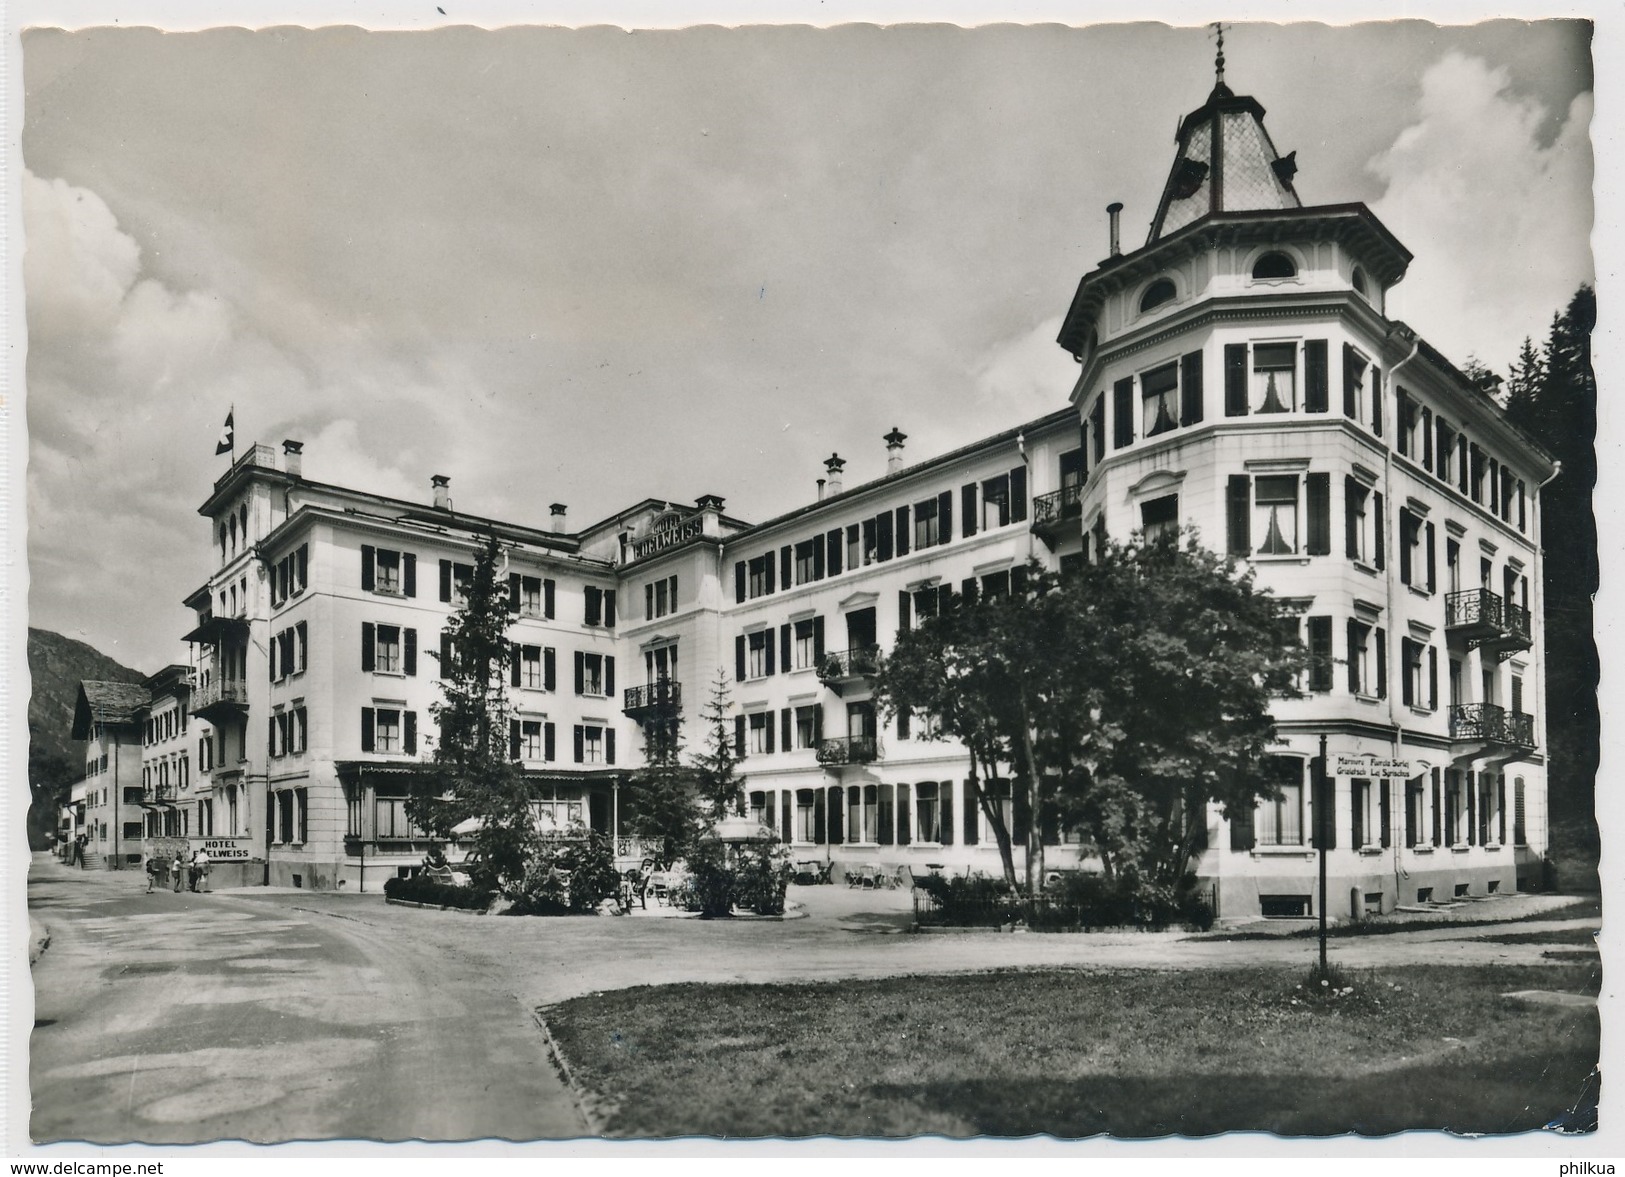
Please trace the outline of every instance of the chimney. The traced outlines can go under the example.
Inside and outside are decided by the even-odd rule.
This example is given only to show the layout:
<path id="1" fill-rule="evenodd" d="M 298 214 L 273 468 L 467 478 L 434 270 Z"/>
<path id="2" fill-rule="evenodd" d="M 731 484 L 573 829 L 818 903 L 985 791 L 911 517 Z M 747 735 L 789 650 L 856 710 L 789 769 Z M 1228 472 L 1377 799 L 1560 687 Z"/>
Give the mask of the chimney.
<path id="1" fill-rule="evenodd" d="M 895 426 L 883 439 L 887 447 L 887 475 L 893 475 L 903 467 L 903 446 L 907 436 Z"/>
<path id="2" fill-rule="evenodd" d="M 554 532 L 562 533 L 566 531 L 566 524 L 567 506 L 562 503 L 554 503 L 549 506 L 551 521 L 551 527 Z"/>
<path id="3" fill-rule="evenodd" d="M 828 476 L 827 482 L 828 488 L 828 494 L 832 497 L 842 493 L 842 487 L 841 476 L 846 462 L 833 452 L 831 457 L 824 462 Z"/>
<path id="4" fill-rule="evenodd" d="M 434 509 L 440 510 L 450 510 L 449 487 L 449 477 L 442 475 L 432 475 L 431 480 Z"/>
<path id="5" fill-rule="evenodd" d="M 288 439 L 283 442 L 285 472 L 295 478 L 300 478 L 302 474 L 302 455 L 303 443 L 296 440 Z"/>
<path id="6" fill-rule="evenodd" d="M 816 480 L 817 492 L 817 500 L 822 501 L 825 496 L 826 480 L 822 478 Z"/>
<path id="7" fill-rule="evenodd" d="M 1107 207 L 1110 226 L 1110 256 L 1115 257 L 1121 256 L 1119 225 L 1119 215 L 1123 208 L 1122 202 L 1114 202 Z"/>

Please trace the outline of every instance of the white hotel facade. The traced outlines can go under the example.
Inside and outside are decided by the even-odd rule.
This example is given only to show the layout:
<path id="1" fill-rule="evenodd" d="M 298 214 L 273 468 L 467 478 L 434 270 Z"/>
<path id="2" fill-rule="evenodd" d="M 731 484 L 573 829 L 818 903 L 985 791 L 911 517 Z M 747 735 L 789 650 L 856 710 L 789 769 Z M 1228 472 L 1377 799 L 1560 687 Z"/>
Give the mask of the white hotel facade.
<path id="1" fill-rule="evenodd" d="M 514 745 L 545 819 L 621 832 L 620 785 L 642 758 L 641 724 L 680 714 L 690 747 L 704 738 L 697 719 L 720 667 L 726 676 L 751 811 L 806 859 L 997 871 L 994 839 L 967 791 L 965 751 L 875 712 L 869 671 L 900 630 L 935 611 L 947 590 L 1008 593 L 1031 557 L 1064 572 L 1109 536 L 1188 524 L 1254 566 L 1260 583 L 1288 602 L 1313 661 L 1301 694 L 1276 708 L 1281 743 L 1264 768 L 1283 794 L 1237 822 L 1212 809 L 1197 875 L 1216 889 L 1221 917 L 1313 913 L 1310 764 L 1324 736 L 1330 755 L 1410 760 L 1411 780 L 1335 779 L 1332 916 L 1535 884 L 1546 843 L 1538 491 L 1555 467 L 1486 394 L 1384 308 L 1411 256 L 1362 204 L 1303 207 L 1254 101 L 1220 86 L 1180 126 L 1176 159 L 1145 246 L 1119 253 L 1114 208 L 1112 255 L 1081 280 L 1059 341 L 1081 364 L 1068 406 L 945 455 L 906 463 L 904 434 L 888 433 L 886 474 L 847 489 L 843 461 L 832 455 L 817 500 L 776 519 L 750 526 L 709 495 L 689 507 L 648 500 L 578 531 L 556 503 L 546 529 L 458 512 L 440 476 L 423 504 L 305 480 L 297 441 L 242 453 L 204 501 L 217 569 L 186 601 L 198 614 L 191 699 L 200 756 L 189 779 L 215 834 L 247 837 L 269 883 L 370 889 L 419 861 L 425 842 L 404 820 L 405 782 L 432 758 L 440 635 L 485 535 L 502 543 L 515 618 Z M 1084 861 L 1075 836 L 1005 800 L 1019 853 L 1026 822 L 1040 822 L 1050 865 Z"/>

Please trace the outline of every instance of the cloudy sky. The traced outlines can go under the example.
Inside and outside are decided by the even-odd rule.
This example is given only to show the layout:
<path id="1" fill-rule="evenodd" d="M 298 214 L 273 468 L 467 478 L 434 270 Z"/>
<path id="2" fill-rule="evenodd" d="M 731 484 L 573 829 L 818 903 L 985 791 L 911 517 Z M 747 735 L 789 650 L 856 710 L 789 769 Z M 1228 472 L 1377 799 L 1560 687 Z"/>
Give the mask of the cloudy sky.
<path id="1" fill-rule="evenodd" d="M 79 637 L 143 670 L 184 657 L 182 597 L 208 576 L 208 528 L 195 511 L 227 460 L 212 454 L 223 417 L 235 405 L 238 443 L 304 439 L 307 476 L 426 500 L 430 474 L 447 473 L 459 509 L 537 524 L 562 500 L 579 526 L 647 495 L 681 501 L 714 491 L 741 517 L 762 519 L 811 499 L 822 456 L 842 452 L 850 485 L 884 471 L 883 433 L 899 425 L 916 460 L 1064 404 L 1076 367 L 1052 341 L 1079 277 L 1107 253 L 1105 204 L 1123 200 L 1128 245 L 1141 243 L 1172 154 L 1175 123 L 1211 89 L 1213 46 L 1206 29 L 1139 26 L 710 28 L 630 34 L 610 29 L 229 31 L 163 35 L 138 29 L 24 32 L 23 193 L 26 305 L 30 623 Z M 1279 150 L 1296 151 L 1306 203 L 1367 202 L 1417 257 L 1389 308 L 1451 356 L 1505 368 L 1525 334 L 1539 339 L 1579 282 L 1590 281 L 1592 70 L 1584 25 L 1502 22 L 1445 29 L 1413 21 L 1350 27 L 1238 25 L 1227 35 L 1228 83 L 1260 100 Z"/>

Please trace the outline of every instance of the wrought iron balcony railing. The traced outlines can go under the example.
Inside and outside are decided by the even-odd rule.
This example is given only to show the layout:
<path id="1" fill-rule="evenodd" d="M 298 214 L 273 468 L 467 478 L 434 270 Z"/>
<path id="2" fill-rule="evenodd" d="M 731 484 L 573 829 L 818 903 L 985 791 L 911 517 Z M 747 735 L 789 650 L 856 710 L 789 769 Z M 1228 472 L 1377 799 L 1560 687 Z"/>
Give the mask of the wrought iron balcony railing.
<path id="1" fill-rule="evenodd" d="M 819 744 L 816 755 L 819 763 L 831 766 L 872 763 L 878 758 L 880 751 L 878 739 L 873 736 L 849 736 L 823 739 Z"/>
<path id="2" fill-rule="evenodd" d="M 871 676 L 878 672 L 880 655 L 878 646 L 871 645 L 842 652 L 827 652 L 819 663 L 818 678 L 825 683 L 833 683 Z"/>
<path id="3" fill-rule="evenodd" d="M 681 684 L 673 680 L 660 680 L 655 682 L 626 688 L 623 693 L 623 712 L 630 715 L 645 712 L 666 709 L 675 711 L 681 707 Z"/>
<path id="4" fill-rule="evenodd" d="M 1529 611 L 1487 589 L 1481 588 L 1448 594 L 1446 598 L 1446 629 L 1452 636 L 1464 639 L 1468 649 L 1483 647 L 1502 660 L 1514 651 L 1528 648 L 1533 644 Z"/>
<path id="5" fill-rule="evenodd" d="M 240 680 L 214 679 L 196 689 L 193 693 L 191 707 L 193 714 L 202 714 L 223 708 L 246 708 L 248 704 L 248 693 L 246 683 Z"/>
<path id="6" fill-rule="evenodd" d="M 1056 526 L 1064 521 L 1081 518 L 1083 485 L 1076 484 L 1051 492 L 1036 496 L 1033 501 L 1032 525 L 1035 529 Z"/>
<path id="7" fill-rule="evenodd" d="M 1522 712 L 1509 712 L 1497 705 L 1485 703 L 1452 705 L 1449 715 L 1451 740 L 1456 741 L 1482 741 L 1518 748 L 1531 749 L 1535 747 L 1533 716 Z"/>

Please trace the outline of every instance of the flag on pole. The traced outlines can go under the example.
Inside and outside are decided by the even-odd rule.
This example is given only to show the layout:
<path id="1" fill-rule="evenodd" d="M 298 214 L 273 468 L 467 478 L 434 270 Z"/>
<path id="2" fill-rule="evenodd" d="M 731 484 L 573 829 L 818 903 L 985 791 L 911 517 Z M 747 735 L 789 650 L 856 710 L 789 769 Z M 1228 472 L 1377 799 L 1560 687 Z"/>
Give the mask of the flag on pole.
<path id="1" fill-rule="evenodd" d="M 234 406 L 228 413 L 216 447 L 216 454 L 219 455 L 234 452 Z"/>

